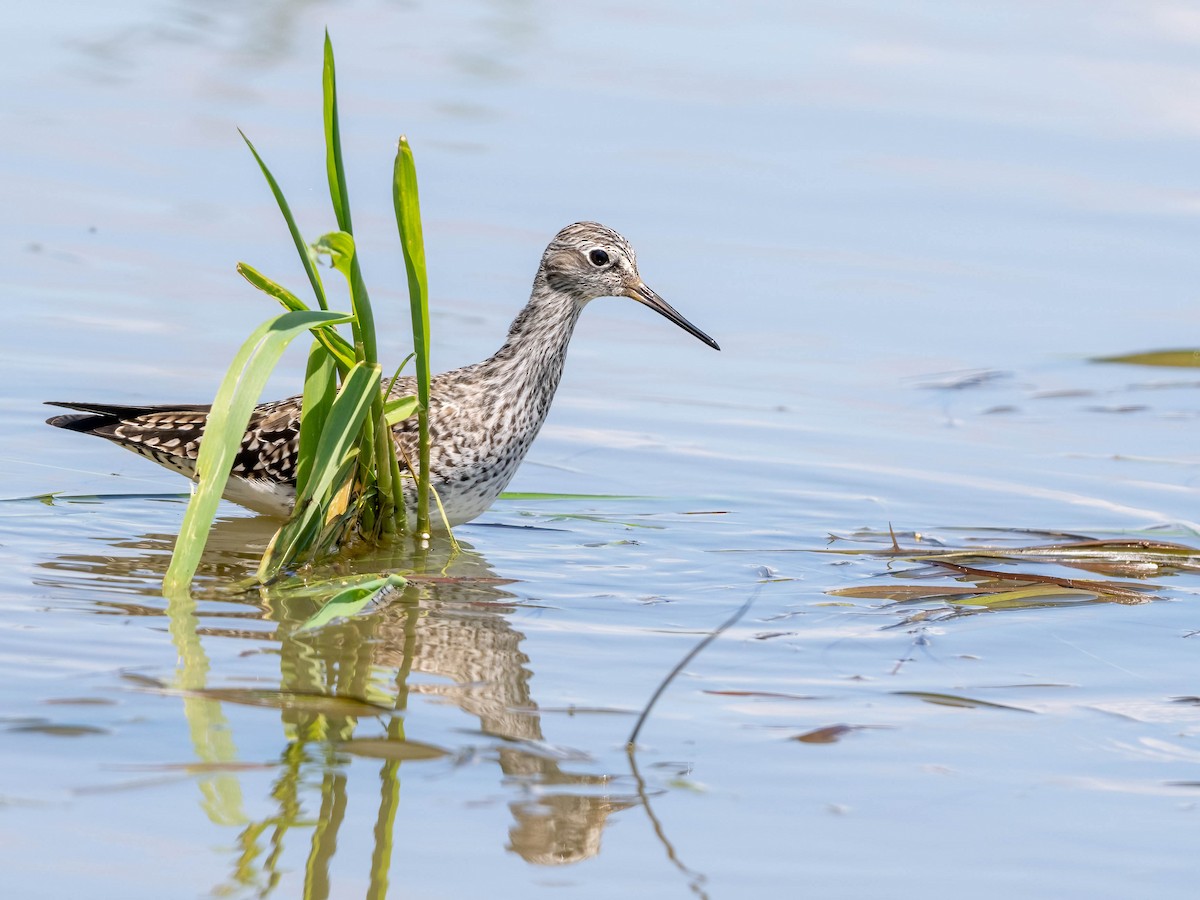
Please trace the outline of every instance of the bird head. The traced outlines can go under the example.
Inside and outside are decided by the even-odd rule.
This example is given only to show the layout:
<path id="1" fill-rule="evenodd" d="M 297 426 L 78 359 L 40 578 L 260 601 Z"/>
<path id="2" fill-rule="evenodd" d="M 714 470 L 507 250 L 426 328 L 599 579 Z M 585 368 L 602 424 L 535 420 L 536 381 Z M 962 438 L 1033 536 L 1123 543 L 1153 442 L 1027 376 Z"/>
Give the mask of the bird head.
<path id="1" fill-rule="evenodd" d="M 716 341 L 693 325 L 645 283 L 639 274 L 634 248 L 621 234 L 595 222 L 579 222 L 562 228 L 548 246 L 541 262 L 548 286 L 555 291 L 570 295 L 581 305 L 599 297 L 618 296 L 629 297 L 657 312 L 714 349 L 720 349 Z"/>

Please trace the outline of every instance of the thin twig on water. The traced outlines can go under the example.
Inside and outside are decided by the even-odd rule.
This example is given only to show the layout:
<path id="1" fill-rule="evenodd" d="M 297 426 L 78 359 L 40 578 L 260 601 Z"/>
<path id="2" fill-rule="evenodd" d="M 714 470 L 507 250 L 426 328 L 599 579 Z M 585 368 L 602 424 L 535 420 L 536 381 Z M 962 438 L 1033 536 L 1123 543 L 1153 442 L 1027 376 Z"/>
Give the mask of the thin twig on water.
<path id="1" fill-rule="evenodd" d="M 751 596 L 724 622 L 704 638 L 684 656 L 659 685 L 641 713 L 627 741 L 627 746 L 632 747 L 636 744 L 637 738 L 654 705 L 677 675 L 709 644 L 738 621 L 749 609 L 757 597 L 762 587 L 761 583 Z"/>

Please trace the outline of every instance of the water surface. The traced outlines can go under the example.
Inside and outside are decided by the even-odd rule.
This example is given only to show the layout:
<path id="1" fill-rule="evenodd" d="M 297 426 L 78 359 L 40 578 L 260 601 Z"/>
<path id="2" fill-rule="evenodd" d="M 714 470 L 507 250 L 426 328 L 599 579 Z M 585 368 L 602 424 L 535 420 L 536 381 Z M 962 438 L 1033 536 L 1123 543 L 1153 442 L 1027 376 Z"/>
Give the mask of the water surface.
<path id="1" fill-rule="evenodd" d="M 1194 573 L 1178 568 L 1141 575 L 1154 600 L 1137 604 L 1061 602 L 960 615 L 946 602 L 903 604 L 828 593 L 878 584 L 961 583 L 881 556 L 820 551 L 886 547 L 889 523 L 905 546 L 1054 542 L 990 527 L 1196 542 L 1198 379 L 1185 370 L 1092 365 L 1093 355 L 1195 344 L 1200 18 L 1176 3 L 828 4 L 266 3 L 125 2 L 30 5 L 10 20 L 21 36 L 0 65 L 7 341 L 0 426 L 0 650 L 0 880 L 14 897 L 109 896 L 729 896 L 1192 896 L 1200 759 Z M 417 149 L 433 292 L 435 365 L 446 369 L 490 354 L 523 301 L 544 242 L 566 222 L 596 218 L 634 240 L 645 280 L 723 345 L 719 356 L 634 304 L 599 300 L 583 316 L 554 412 L 512 489 L 640 498 L 504 502 L 460 532 L 461 556 L 357 558 L 322 576 L 389 568 L 429 572 L 373 614 L 311 633 L 301 629 L 319 601 L 301 592 L 233 593 L 270 536 L 270 525 L 226 507 L 193 604 L 168 603 L 157 590 L 183 510 L 180 480 L 112 447 L 45 428 L 43 399 L 206 402 L 242 335 L 274 310 L 232 271 L 240 258 L 299 289 L 303 281 L 272 200 L 234 129 L 244 127 L 268 159 L 310 235 L 329 229 L 320 134 L 319 46 L 324 25 L 334 34 L 356 224 L 391 359 L 407 353 L 388 181 L 395 138 L 404 131 Z M 686 669 L 654 710 L 632 764 L 623 746 L 641 706 L 682 654 L 751 595 L 754 608 Z M 271 393 L 295 391 L 304 363 L 290 356 Z M 1116 577 L 1049 566 L 1063 577 Z"/>

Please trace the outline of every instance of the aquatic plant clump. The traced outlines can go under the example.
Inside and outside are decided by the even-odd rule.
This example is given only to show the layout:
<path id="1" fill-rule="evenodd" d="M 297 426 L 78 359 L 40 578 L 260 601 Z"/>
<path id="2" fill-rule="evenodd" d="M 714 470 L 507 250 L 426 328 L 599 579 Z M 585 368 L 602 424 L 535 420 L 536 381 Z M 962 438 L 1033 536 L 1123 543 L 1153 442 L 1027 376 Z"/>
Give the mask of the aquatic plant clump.
<path id="1" fill-rule="evenodd" d="M 186 591 L 198 566 L 220 500 L 253 411 L 268 378 L 289 342 L 307 331 L 312 334 L 303 393 L 296 463 L 296 496 L 290 517 L 274 536 L 255 575 L 258 582 L 267 583 L 283 571 L 332 552 L 345 541 L 356 536 L 375 540 L 412 531 L 423 540 L 429 535 L 429 337 L 427 283 L 415 166 L 408 140 L 400 138 L 393 171 L 392 193 L 409 289 L 417 396 L 392 396 L 397 372 L 386 380 L 379 362 L 374 317 L 356 249 L 341 149 L 333 47 L 326 32 L 323 73 L 324 125 L 329 192 L 338 228 L 309 245 L 303 238 L 279 185 L 253 144 L 243 135 L 274 196 L 291 235 L 316 300 L 317 309 L 243 262 L 237 271 L 254 286 L 279 301 L 286 311 L 264 322 L 247 339 L 229 367 L 216 396 L 196 462 L 196 489 L 189 503 L 164 584 L 166 593 Z M 316 261 L 323 257 L 347 280 L 350 312 L 331 312 Z M 418 416 L 418 460 L 406 460 L 406 471 L 401 471 L 391 428 L 414 415 Z M 335 329 L 348 323 L 352 339 L 348 340 Z M 416 484 L 404 488 L 415 472 Z"/>

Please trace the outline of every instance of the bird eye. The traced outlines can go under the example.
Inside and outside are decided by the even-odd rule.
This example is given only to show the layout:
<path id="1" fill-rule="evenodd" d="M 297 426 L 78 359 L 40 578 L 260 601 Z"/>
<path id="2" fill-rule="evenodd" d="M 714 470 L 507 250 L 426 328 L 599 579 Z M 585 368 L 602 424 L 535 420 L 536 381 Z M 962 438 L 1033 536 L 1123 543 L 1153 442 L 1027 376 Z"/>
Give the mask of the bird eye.
<path id="1" fill-rule="evenodd" d="M 597 267 L 602 267 L 608 264 L 610 260 L 608 253 L 601 249 L 594 249 L 589 252 L 588 257 L 591 263 Z"/>

